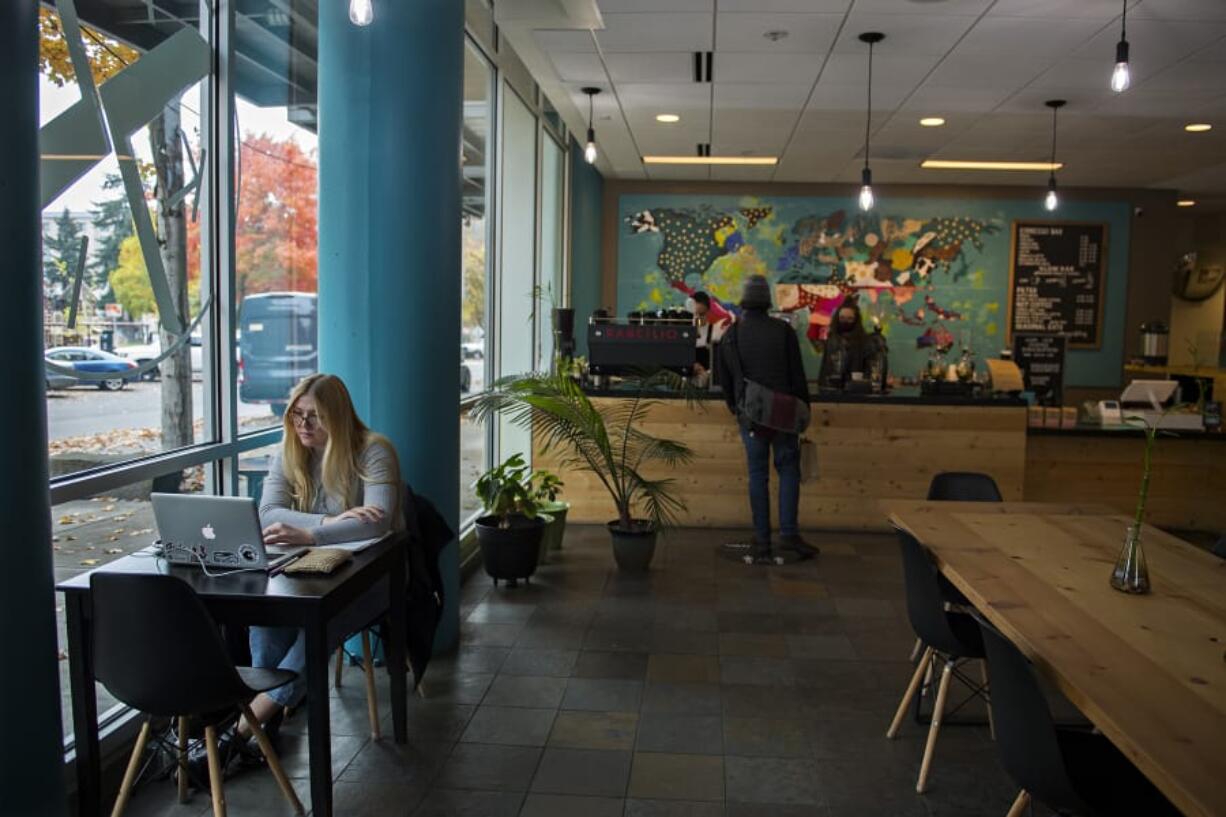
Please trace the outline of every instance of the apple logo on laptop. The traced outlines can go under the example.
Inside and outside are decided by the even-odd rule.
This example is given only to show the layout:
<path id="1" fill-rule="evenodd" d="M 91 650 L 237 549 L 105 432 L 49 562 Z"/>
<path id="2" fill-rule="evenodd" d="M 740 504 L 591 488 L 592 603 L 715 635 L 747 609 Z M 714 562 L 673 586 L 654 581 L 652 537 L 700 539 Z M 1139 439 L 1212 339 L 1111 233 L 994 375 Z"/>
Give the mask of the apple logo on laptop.
<path id="1" fill-rule="evenodd" d="M 207 540 L 214 540 L 216 536 L 213 526 L 210 524 L 206 524 L 201 530 L 203 537 Z"/>

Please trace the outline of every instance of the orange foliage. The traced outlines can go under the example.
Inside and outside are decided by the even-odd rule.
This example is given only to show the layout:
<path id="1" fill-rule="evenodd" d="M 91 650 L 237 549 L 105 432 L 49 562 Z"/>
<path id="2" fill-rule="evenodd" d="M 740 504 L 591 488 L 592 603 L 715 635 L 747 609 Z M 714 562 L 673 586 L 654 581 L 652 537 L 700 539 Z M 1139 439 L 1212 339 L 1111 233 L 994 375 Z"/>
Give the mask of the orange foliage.
<path id="1" fill-rule="evenodd" d="M 241 182 L 236 234 L 236 265 L 239 296 L 268 291 L 317 291 L 317 161 L 314 151 L 307 153 L 292 139 L 281 141 L 264 134 L 243 137 L 241 152 Z"/>

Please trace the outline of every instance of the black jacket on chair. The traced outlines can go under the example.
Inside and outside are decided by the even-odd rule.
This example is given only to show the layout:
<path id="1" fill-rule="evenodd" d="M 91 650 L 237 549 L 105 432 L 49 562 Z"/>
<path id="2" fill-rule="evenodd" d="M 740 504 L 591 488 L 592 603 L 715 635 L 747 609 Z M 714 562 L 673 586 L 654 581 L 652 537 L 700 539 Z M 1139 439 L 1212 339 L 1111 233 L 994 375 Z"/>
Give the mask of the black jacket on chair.
<path id="1" fill-rule="evenodd" d="M 409 541 L 406 553 L 408 562 L 407 615 L 407 650 L 414 679 L 414 688 L 420 684 L 432 654 L 435 634 L 442 615 L 445 591 L 439 564 L 440 553 L 455 539 L 455 533 L 430 501 L 416 494 L 406 484 L 404 499 L 405 518 Z"/>

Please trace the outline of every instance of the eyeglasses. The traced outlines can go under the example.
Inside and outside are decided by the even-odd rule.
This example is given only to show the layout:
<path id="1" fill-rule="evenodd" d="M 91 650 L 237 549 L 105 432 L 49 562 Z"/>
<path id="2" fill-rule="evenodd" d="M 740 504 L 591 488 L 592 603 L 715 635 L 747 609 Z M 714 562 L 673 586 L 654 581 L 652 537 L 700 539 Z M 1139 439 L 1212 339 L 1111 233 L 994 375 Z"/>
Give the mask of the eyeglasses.
<path id="1" fill-rule="evenodd" d="M 301 427 L 309 429 L 313 429 L 319 426 L 319 417 L 317 413 L 313 412 L 305 413 L 298 410 L 294 410 L 288 413 L 292 424 L 296 427 Z"/>

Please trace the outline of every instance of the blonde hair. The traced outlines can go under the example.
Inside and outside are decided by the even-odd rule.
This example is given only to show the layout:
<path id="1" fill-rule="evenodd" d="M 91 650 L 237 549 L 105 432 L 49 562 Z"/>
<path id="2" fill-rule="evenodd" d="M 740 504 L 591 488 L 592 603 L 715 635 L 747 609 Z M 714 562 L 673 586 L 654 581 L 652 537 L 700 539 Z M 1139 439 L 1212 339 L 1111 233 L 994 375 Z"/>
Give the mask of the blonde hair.
<path id="1" fill-rule="evenodd" d="M 362 481 L 374 481 L 361 467 L 362 454 L 370 445 L 383 445 L 391 458 L 392 472 L 389 479 L 379 481 L 399 483 L 399 465 L 394 446 L 383 436 L 370 430 L 357 415 L 347 388 L 339 377 L 320 373 L 303 378 L 292 391 L 283 419 L 283 469 L 292 489 L 295 510 L 311 512 L 320 493 L 340 500 L 348 507 L 360 498 L 356 493 Z M 311 472 L 310 460 L 311 452 L 300 440 L 293 425 L 293 413 L 298 402 L 306 394 L 313 398 L 319 423 L 328 435 L 320 471 L 322 484 L 316 484 Z"/>

